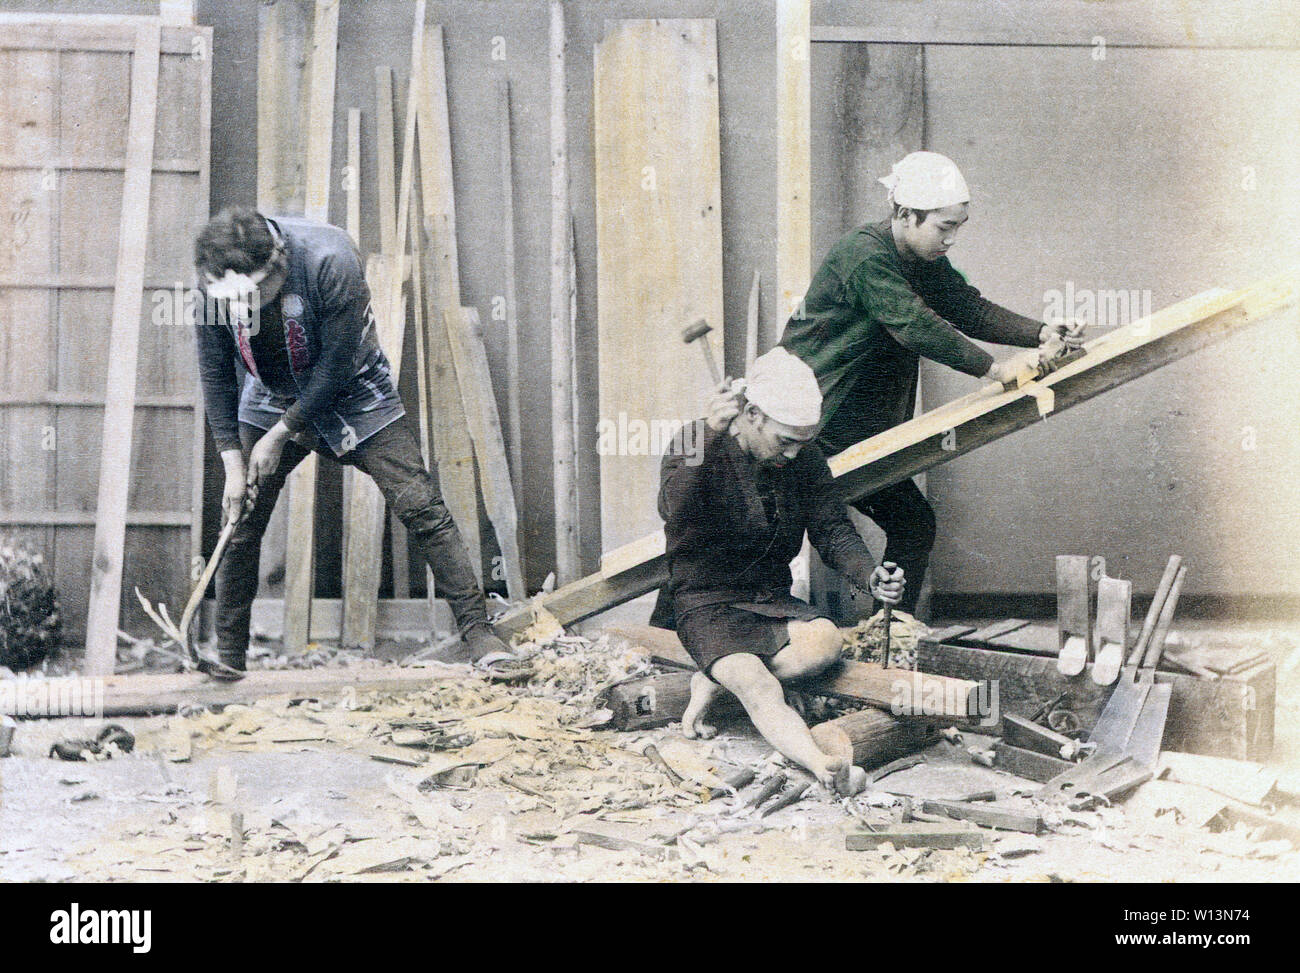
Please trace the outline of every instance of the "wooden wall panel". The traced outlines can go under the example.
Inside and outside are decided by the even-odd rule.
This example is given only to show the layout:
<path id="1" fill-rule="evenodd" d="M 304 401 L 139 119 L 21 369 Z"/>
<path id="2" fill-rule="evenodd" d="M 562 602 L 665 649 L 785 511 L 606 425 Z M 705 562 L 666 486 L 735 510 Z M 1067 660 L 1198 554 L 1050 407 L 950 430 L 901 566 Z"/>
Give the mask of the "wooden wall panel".
<path id="1" fill-rule="evenodd" d="M 47 18 L 0 15 L 0 207 L 4 208 L 0 245 L 0 398 L 0 534 L 21 537 L 47 555 L 63 600 L 67 644 L 75 652 L 84 636 L 93 551 L 108 352 L 130 104 L 131 59 L 140 18 Z M 208 208 L 208 133 L 211 31 L 207 28 L 164 28 L 149 213 L 149 237 L 142 309 L 124 556 L 121 625 L 144 634 L 153 626 L 143 618 L 131 590 L 138 582 L 150 597 L 178 606 L 188 594 L 190 562 L 198 544 L 196 494 L 201 438 L 192 331 L 176 321 L 175 287 L 192 284 L 192 240 Z"/>
<path id="2" fill-rule="evenodd" d="M 597 228 L 600 419 L 633 431 L 634 425 L 688 421 L 702 413 L 712 384 L 699 349 L 682 343 L 681 330 L 702 316 L 716 329 L 711 338 L 715 358 L 721 360 L 723 322 L 718 94 L 715 22 L 711 20 L 610 21 L 604 41 L 596 45 L 594 98 Z M 630 436 L 600 458 L 602 547 L 607 552 L 661 527 L 656 505 L 660 456 Z M 592 448 L 589 440 L 579 444 L 580 450 Z"/>

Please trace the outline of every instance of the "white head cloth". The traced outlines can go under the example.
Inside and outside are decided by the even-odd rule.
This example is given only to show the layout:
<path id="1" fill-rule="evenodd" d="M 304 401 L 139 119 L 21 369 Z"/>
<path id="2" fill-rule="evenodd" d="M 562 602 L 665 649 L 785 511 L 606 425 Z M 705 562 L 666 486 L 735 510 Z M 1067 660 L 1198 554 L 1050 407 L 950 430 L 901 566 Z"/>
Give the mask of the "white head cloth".
<path id="1" fill-rule="evenodd" d="M 789 426 L 806 427 L 819 424 L 821 416 L 822 397 L 814 371 L 801 359 L 779 346 L 757 358 L 751 368 L 745 384 L 745 394 L 748 400 L 768 416 Z"/>
<path id="2" fill-rule="evenodd" d="M 888 188 L 890 202 L 912 209 L 931 210 L 969 202 L 970 194 L 963 176 L 954 162 L 941 154 L 929 152 L 913 152 L 893 165 L 891 173 L 877 180 Z"/>

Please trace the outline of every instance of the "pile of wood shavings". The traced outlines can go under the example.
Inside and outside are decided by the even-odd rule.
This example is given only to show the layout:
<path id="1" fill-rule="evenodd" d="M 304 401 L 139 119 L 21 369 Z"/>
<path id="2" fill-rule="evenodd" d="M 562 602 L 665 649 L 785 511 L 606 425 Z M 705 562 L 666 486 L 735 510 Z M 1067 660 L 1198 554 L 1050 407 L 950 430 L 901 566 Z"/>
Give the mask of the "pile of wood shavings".
<path id="1" fill-rule="evenodd" d="M 842 654 L 844 658 L 863 662 L 882 662 L 884 639 L 884 613 L 883 608 L 870 618 L 860 622 L 852 628 L 842 630 L 845 640 Z M 926 625 L 907 613 L 893 609 L 890 630 L 890 667 L 913 669 L 916 665 L 918 641 L 930 631 Z"/>

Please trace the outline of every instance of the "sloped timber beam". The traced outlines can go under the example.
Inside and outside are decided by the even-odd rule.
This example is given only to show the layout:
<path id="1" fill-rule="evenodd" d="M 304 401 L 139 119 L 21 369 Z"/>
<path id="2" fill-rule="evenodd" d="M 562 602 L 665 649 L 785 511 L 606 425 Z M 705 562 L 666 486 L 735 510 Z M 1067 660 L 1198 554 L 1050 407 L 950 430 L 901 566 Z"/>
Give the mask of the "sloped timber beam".
<path id="1" fill-rule="evenodd" d="M 845 500 L 853 500 L 910 477 L 1039 421 L 1216 343 L 1243 328 L 1300 304 L 1300 267 L 1238 291 L 1209 290 L 1086 343 L 1086 354 L 1042 379 L 1009 391 L 993 383 L 843 451 L 829 461 Z M 533 619 L 536 604 L 567 626 L 661 587 L 668 574 L 662 530 L 603 556 L 601 570 L 507 613 L 494 624 L 503 639 L 523 631 Z M 1022 354 L 1025 364 L 1035 360 L 1035 350 Z"/>

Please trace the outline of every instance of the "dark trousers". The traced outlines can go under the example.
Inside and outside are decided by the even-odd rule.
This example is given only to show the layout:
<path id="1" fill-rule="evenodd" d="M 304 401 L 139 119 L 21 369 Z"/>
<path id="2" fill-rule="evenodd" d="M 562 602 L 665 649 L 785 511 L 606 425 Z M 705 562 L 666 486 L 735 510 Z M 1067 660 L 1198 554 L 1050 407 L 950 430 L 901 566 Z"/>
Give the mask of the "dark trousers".
<path id="1" fill-rule="evenodd" d="M 486 622 L 485 600 L 463 540 L 442 499 L 436 477 L 425 468 L 417 441 L 405 417 L 380 430 L 336 461 L 357 468 L 372 477 L 390 508 L 407 529 L 411 540 L 432 571 L 439 596 L 447 599 L 462 634 L 470 626 Z M 254 507 L 235 530 L 216 576 L 216 630 L 219 658 L 227 664 L 242 668 L 246 659 L 252 603 L 258 587 L 258 571 L 262 537 L 278 497 L 289 474 L 310 452 L 292 440 L 285 444 L 277 470 L 260 483 Z M 241 422 L 240 435 L 245 462 L 263 430 Z M 323 447 L 315 451 L 334 459 L 333 454 Z"/>
<path id="2" fill-rule="evenodd" d="M 936 520 L 933 510 L 915 483 L 908 479 L 858 500 L 853 506 L 877 524 L 886 533 L 886 545 L 883 561 L 892 561 L 903 569 L 906 586 L 899 608 L 914 615 L 936 535 Z"/>

